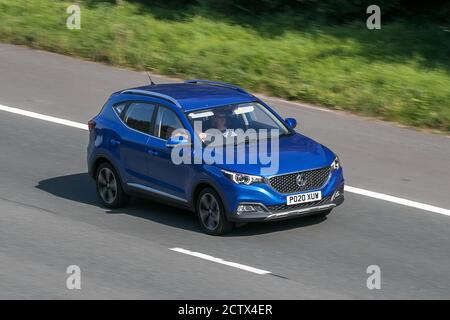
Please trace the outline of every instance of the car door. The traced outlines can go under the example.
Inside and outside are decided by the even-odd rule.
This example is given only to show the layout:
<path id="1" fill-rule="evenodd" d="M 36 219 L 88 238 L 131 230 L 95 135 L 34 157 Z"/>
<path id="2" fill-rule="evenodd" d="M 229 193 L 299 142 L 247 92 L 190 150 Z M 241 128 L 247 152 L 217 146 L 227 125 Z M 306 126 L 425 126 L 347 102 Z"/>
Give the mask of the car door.
<path id="1" fill-rule="evenodd" d="M 121 159 L 127 178 L 127 183 L 131 183 L 143 185 L 148 184 L 149 179 L 147 170 L 148 166 L 148 141 L 152 126 L 152 122 L 156 108 L 155 104 L 144 102 L 130 102 L 123 112 L 122 119 L 128 128 L 121 136 L 121 141 L 116 142 L 119 144 Z"/>
<path id="2" fill-rule="evenodd" d="M 158 190 L 177 198 L 186 200 L 187 196 L 186 187 L 189 176 L 189 164 L 176 164 L 172 162 L 171 155 L 172 149 L 166 146 L 167 139 L 169 139 L 173 131 L 179 129 L 184 129 L 182 122 L 176 113 L 168 107 L 163 106 L 159 106 L 155 119 L 153 135 L 149 139 L 149 170 L 149 175 L 152 179 L 154 183 L 154 187 Z"/>

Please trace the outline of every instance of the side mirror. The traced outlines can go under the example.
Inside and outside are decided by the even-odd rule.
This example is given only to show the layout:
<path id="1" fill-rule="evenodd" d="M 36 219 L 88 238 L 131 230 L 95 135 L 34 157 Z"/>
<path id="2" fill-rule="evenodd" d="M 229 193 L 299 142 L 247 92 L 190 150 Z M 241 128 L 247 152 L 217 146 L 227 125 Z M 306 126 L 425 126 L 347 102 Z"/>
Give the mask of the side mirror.
<path id="1" fill-rule="evenodd" d="M 190 146 L 191 146 L 191 144 L 184 136 L 180 135 L 176 136 L 173 136 L 168 139 L 166 143 L 166 147 L 171 148 L 179 146 L 179 147 Z"/>
<path id="2" fill-rule="evenodd" d="M 285 121 L 287 123 L 289 127 L 293 129 L 297 126 L 297 122 L 296 119 L 292 118 L 286 118 Z"/>

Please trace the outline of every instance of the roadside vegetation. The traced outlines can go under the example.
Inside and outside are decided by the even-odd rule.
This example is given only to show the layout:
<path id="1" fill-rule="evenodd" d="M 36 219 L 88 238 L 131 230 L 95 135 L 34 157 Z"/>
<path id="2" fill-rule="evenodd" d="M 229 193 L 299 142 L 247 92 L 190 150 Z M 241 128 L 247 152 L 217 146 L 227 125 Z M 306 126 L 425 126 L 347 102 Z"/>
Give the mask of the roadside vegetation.
<path id="1" fill-rule="evenodd" d="M 74 2 L 34 0 L 0 0 L 0 41 L 24 45 L 111 64 L 187 78 L 205 78 L 237 84 L 255 92 L 261 92 L 288 99 L 313 103 L 335 109 L 340 109 L 410 125 L 450 132 L 450 28 L 448 20 L 450 4 L 437 5 L 429 11 L 419 8 L 403 11 L 391 3 L 399 5 L 402 1 L 379 1 L 382 12 L 382 30 L 367 30 L 366 25 L 366 1 L 349 1 L 333 6 L 331 1 L 267 1 L 248 1 L 227 0 L 218 5 L 211 1 L 106 1 L 82 0 L 74 1 L 81 6 L 81 30 L 66 29 L 67 7 Z"/>

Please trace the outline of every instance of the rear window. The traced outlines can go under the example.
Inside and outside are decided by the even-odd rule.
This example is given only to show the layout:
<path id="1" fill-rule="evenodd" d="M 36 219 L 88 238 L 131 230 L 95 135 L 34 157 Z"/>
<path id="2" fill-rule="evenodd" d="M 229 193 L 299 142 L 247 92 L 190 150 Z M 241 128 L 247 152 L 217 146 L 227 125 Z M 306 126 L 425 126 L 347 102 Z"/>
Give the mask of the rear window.
<path id="1" fill-rule="evenodd" d="M 131 103 L 128 107 L 122 120 L 130 127 L 143 133 L 150 134 L 152 117 L 155 109 L 155 105 L 146 103 Z"/>
<path id="2" fill-rule="evenodd" d="M 113 108 L 117 114 L 121 119 L 123 119 L 123 115 L 122 115 L 124 108 L 125 110 L 126 104 L 127 103 L 119 103 L 121 104 L 114 105 Z"/>

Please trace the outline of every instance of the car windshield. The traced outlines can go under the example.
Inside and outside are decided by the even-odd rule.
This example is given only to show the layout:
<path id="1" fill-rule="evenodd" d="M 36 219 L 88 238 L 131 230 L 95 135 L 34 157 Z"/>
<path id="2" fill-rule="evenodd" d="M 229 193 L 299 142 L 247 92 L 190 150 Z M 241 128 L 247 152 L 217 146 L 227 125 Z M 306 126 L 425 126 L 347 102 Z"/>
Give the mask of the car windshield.
<path id="1" fill-rule="evenodd" d="M 253 128 L 257 133 L 266 129 L 268 136 L 273 129 L 272 135 L 282 135 L 290 133 L 283 123 L 271 112 L 264 106 L 257 102 L 230 105 L 197 111 L 188 113 L 188 117 L 192 124 L 196 132 L 204 142 L 208 131 L 214 129 L 219 130 L 227 138 L 235 134 L 236 130 L 240 129 L 246 131 Z"/>

